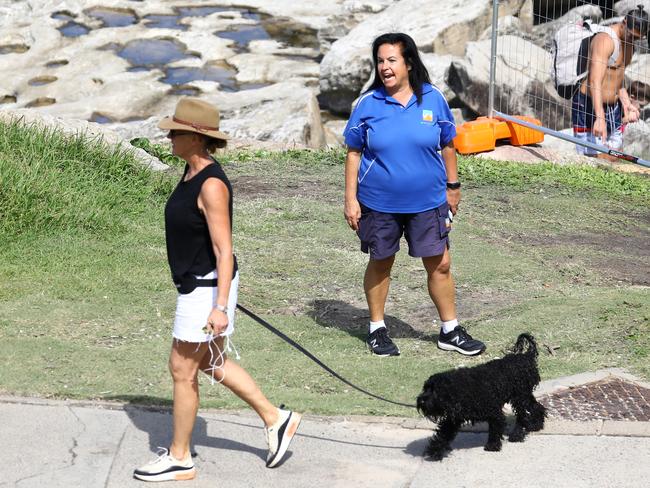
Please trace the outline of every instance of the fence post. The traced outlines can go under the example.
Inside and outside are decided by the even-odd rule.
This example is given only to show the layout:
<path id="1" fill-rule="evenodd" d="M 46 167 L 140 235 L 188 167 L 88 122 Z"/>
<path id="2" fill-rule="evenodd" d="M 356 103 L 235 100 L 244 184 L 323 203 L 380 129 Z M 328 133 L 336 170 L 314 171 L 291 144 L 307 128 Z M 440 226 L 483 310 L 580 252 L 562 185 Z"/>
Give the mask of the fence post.
<path id="1" fill-rule="evenodd" d="M 498 0 L 493 0 L 492 32 L 491 37 L 491 47 L 490 70 L 488 109 L 488 117 L 493 119 L 494 113 L 494 105 L 496 66 L 497 39 L 498 21 Z"/>

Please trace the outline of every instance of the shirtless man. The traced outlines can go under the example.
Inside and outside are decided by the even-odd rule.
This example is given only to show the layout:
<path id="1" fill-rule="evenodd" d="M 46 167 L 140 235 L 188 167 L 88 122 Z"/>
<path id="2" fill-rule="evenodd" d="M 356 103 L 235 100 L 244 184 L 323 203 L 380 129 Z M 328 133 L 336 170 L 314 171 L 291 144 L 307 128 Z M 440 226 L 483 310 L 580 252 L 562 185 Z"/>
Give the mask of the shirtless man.
<path id="1" fill-rule="evenodd" d="M 610 25 L 611 33 L 600 32 L 593 36 L 590 46 L 588 75 L 572 99 L 572 117 L 574 136 L 579 139 L 620 150 L 623 140 L 623 122 L 636 122 L 640 116 L 639 108 L 632 102 L 624 85 L 625 68 L 630 64 L 633 55 L 635 41 L 648 37 L 648 15 L 644 10 L 643 5 L 639 5 L 636 9 L 629 11 L 621 22 Z M 576 145 L 577 153 L 608 159 L 617 159 L 584 146 Z M 615 35 L 619 41 L 617 46 L 611 34 Z"/>

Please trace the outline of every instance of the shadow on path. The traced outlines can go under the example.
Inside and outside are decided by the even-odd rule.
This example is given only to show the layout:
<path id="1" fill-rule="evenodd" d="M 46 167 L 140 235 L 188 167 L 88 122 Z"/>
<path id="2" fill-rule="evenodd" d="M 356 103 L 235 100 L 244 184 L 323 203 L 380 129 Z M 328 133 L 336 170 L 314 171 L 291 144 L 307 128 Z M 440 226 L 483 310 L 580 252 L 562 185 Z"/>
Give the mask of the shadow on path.
<path id="1" fill-rule="evenodd" d="M 114 400 L 125 402 L 124 410 L 135 427 L 149 435 L 149 448 L 153 453 L 157 453 L 160 447 L 167 447 L 171 444 L 172 425 L 171 402 L 167 399 L 142 396 L 131 396 L 126 395 L 110 398 Z M 233 440 L 209 435 L 207 431 L 207 420 L 198 415 L 194 427 L 190 448 L 192 456 L 196 456 L 195 446 L 199 445 L 204 447 L 251 453 L 266 462 L 267 450 L 258 448 Z M 263 435 L 262 426 L 255 426 L 241 423 L 240 426 L 258 430 Z M 150 407 L 146 405 L 159 405 L 163 407 Z M 210 420 L 214 422 L 222 422 L 219 420 Z M 290 458 L 290 452 L 286 458 Z"/>

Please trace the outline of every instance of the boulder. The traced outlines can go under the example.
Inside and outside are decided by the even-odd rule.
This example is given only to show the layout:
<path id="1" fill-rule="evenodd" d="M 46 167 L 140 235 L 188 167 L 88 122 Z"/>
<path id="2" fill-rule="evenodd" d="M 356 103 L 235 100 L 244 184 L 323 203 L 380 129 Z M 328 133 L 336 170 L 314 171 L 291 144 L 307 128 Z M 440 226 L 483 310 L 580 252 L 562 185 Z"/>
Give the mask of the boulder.
<path id="1" fill-rule="evenodd" d="M 646 53 L 642 54 L 637 51 L 634 55 L 630 64 L 626 69 L 625 74 L 628 81 L 628 84 L 635 81 L 640 82 L 646 85 L 650 85 L 650 54 Z M 646 98 L 650 98 L 650 93 L 645 97 Z"/>
<path id="2" fill-rule="evenodd" d="M 534 26 L 531 33 L 530 38 L 534 43 L 550 51 L 553 42 L 553 38 L 558 29 L 567 24 L 576 22 L 580 20 L 585 19 L 595 24 L 600 23 L 603 19 L 603 13 L 600 7 L 588 4 L 577 7 L 570 10 L 565 14 L 554 20 Z"/>
<path id="3" fill-rule="evenodd" d="M 297 82 L 284 82 L 256 90 L 251 90 L 249 94 L 241 92 L 225 95 L 219 92 L 211 100 L 223 109 L 222 129 L 236 139 L 254 139 L 264 141 L 272 140 L 281 143 L 304 145 L 315 148 L 321 147 L 326 143 L 320 116 L 320 110 L 314 91 Z M 230 101 L 225 99 L 237 96 L 237 100 Z"/>
<path id="4" fill-rule="evenodd" d="M 371 48 L 372 41 L 381 33 L 390 32 L 405 32 L 412 36 L 421 51 L 442 54 L 463 55 L 466 43 L 477 38 L 491 23 L 492 15 L 492 4 L 483 0 L 454 0 L 444 3 L 437 3 L 426 0 L 401 0 L 375 15 L 369 17 L 355 27 L 344 37 L 334 42 L 322 61 L 320 69 L 320 100 L 323 107 L 342 114 L 349 113 L 351 103 L 359 94 L 361 89 L 372 71 Z M 505 15 L 518 11 L 525 0 L 510 0 L 502 3 L 499 15 Z"/>
<path id="5" fill-rule="evenodd" d="M 450 55 L 439 55 L 431 53 L 420 53 L 421 59 L 429 74 L 431 81 L 437 88 L 441 90 L 443 94 L 448 101 L 455 97 L 455 93 L 449 88 L 446 82 L 447 72 L 453 60 L 463 59 L 458 57 Z M 372 72 L 361 90 L 362 93 L 368 90 L 374 78 L 374 74 Z M 356 103 L 356 98 L 351 106 L 350 111 Z"/>
<path id="6" fill-rule="evenodd" d="M 497 43 L 497 50 L 494 106 L 496 110 L 512 115 L 526 115 L 535 117 L 541 120 L 543 125 L 558 130 L 570 126 L 570 110 L 566 109 L 567 101 L 557 95 L 550 81 L 550 53 L 522 38 L 514 36 L 500 36 Z M 489 40 L 468 43 L 466 57 L 461 60 L 453 61 L 448 71 L 447 84 L 460 100 L 474 111 L 482 115 L 488 115 L 489 81 L 491 44 Z"/>
<path id="7" fill-rule="evenodd" d="M 314 92 L 299 82 L 288 81 L 253 90 L 248 90 L 226 94 L 216 91 L 204 94 L 201 98 L 220 107 L 221 117 L 220 128 L 234 140 L 229 142 L 230 147 L 255 146 L 254 141 L 277 143 L 276 147 L 308 147 L 317 148 L 325 145 L 325 136 L 320 116 L 320 112 Z M 162 116 L 173 113 L 174 105 L 167 102 L 167 109 L 157 116 L 146 119 L 116 124 L 111 124 L 111 128 L 127 140 L 137 137 L 145 137 L 157 142 L 164 141 L 165 133 L 158 128 L 157 124 Z"/>
<path id="8" fill-rule="evenodd" d="M 232 57 L 228 59 L 228 63 L 237 69 L 236 80 L 241 83 L 274 83 L 291 80 L 299 79 L 305 84 L 309 84 L 314 86 L 318 85 L 319 68 L 318 64 L 308 59 L 291 59 L 279 57 L 272 54 L 264 54 L 244 53 Z"/>
<path id="9" fill-rule="evenodd" d="M 650 122 L 646 120 L 642 120 L 634 123 L 627 124 L 624 134 L 623 151 L 627 153 L 644 159 L 650 162 L 650 139 L 648 135 L 650 132 Z"/>
<path id="10" fill-rule="evenodd" d="M 332 43 L 348 34 L 351 29 L 370 16 L 379 13 L 395 2 L 393 0 L 344 0 L 342 7 L 342 12 L 329 18 L 326 26 L 318 30 L 318 37 L 322 54 L 328 53 Z"/>
<path id="11" fill-rule="evenodd" d="M 512 15 L 508 15 L 498 19 L 498 24 L 497 31 L 499 36 L 512 35 L 516 35 L 520 36 L 526 29 L 526 27 L 518 17 Z M 479 40 L 492 39 L 492 25 L 485 29 L 478 39 Z"/>
<path id="12" fill-rule="evenodd" d="M 344 146 L 344 140 L 343 133 L 347 122 L 345 120 L 338 119 L 334 120 L 330 120 L 326 121 L 323 125 L 325 134 L 326 142 L 327 147 L 337 147 Z"/>
<path id="13" fill-rule="evenodd" d="M 636 9 L 639 4 L 643 5 L 646 12 L 650 13 L 650 0 L 622 0 L 614 3 L 614 11 L 617 16 L 623 16 L 627 14 L 631 10 Z"/>

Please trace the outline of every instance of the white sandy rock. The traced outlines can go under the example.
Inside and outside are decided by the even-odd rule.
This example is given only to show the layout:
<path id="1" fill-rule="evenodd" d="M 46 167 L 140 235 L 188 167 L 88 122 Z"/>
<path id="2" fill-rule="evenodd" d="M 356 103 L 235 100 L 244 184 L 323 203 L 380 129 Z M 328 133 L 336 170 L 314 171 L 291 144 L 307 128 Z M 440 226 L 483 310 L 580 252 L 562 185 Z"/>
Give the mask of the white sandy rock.
<path id="1" fill-rule="evenodd" d="M 498 38 L 496 67 L 495 94 L 495 109 L 508 114 L 533 116 L 540 119 L 543 125 L 555 129 L 561 129 L 570 126 L 570 110 L 565 109 L 567 102 L 556 94 L 550 79 L 551 54 L 526 40 L 515 36 L 503 36 Z M 474 111 L 487 116 L 491 44 L 489 40 L 468 43 L 465 59 L 453 62 L 448 72 L 447 83 L 461 101 Z"/>
<path id="2" fill-rule="evenodd" d="M 623 16 L 627 14 L 631 10 L 636 9 L 639 4 L 643 5 L 646 12 L 650 13 L 650 0 L 622 0 L 614 3 L 614 10 L 618 16 Z"/>
<path id="3" fill-rule="evenodd" d="M 352 102 L 358 95 L 372 70 L 371 55 L 371 44 L 378 34 L 389 32 L 407 32 L 414 39 L 420 50 L 440 54 L 463 55 L 467 41 L 474 40 L 491 24 L 491 4 L 482 0 L 454 0 L 444 3 L 438 3 L 427 0 L 400 0 L 378 14 L 369 17 L 351 30 L 347 35 L 334 43 L 321 62 L 320 99 L 325 106 L 336 112 L 347 113 Z M 511 0 L 503 4 L 500 13 L 504 15 L 518 11 L 524 0 Z"/>
<path id="4" fill-rule="evenodd" d="M 250 144 L 251 139 L 276 143 L 283 147 L 321 147 L 326 143 L 318 105 L 314 92 L 298 82 L 282 82 L 267 87 L 251 90 L 229 93 L 216 92 L 211 94 L 204 94 L 203 99 L 218 106 L 221 113 L 220 129 L 234 139 L 231 145 L 238 147 Z M 165 135 L 157 126 L 160 116 L 146 120 L 115 124 L 114 129 L 124 138 L 146 137 L 153 140 L 162 140 Z M 173 113 L 174 106 L 168 103 L 161 116 Z M 238 144 L 239 140 L 250 141 L 246 144 Z"/>
<path id="5" fill-rule="evenodd" d="M 0 106 L 4 109 L 29 108 L 44 115 L 79 119 L 104 118 L 125 134 L 142 123 L 132 119 L 156 119 L 172 110 L 179 97 L 171 92 L 172 86 L 161 81 L 165 74 L 161 68 L 129 72 L 130 64 L 116 54 L 116 50 L 135 40 L 158 39 L 176 41 L 187 57 L 167 63 L 166 68 L 221 68 L 232 71 L 232 78 L 224 88 L 218 81 L 192 81 L 180 88 L 191 94 L 216 98 L 229 105 L 231 124 L 243 135 L 260 134 L 272 139 L 277 135 L 279 142 L 314 145 L 323 140 L 319 112 L 313 109 L 316 89 L 318 75 L 317 46 L 306 48 L 286 46 L 274 40 L 253 42 L 257 46 L 263 46 L 273 52 L 242 55 L 235 50 L 235 41 L 214 35 L 215 31 L 228 31 L 257 23 L 241 14 L 241 2 L 220 1 L 219 5 L 233 9 L 204 16 L 183 18 L 188 30 L 149 28 L 141 22 L 121 27 L 101 28 L 101 21 L 91 16 L 87 8 L 104 5 L 75 0 L 0 0 L 0 49 L 8 54 L 0 55 L 3 71 L 14 74 L 0 78 Z M 328 17 L 341 12 L 340 1 L 330 0 L 298 5 L 289 0 L 269 2 L 253 0 L 246 5 L 279 17 L 262 20 L 297 30 L 303 29 L 316 40 L 316 31 Z M 173 14 L 175 6 L 187 7 L 190 3 L 179 0 L 136 2 L 125 0 L 113 0 L 105 5 L 131 13 L 138 21 L 148 14 Z M 300 82 L 280 96 L 252 95 L 252 89 L 239 96 L 223 92 L 233 89 L 232 83 L 271 83 L 290 80 Z M 51 18 L 54 12 L 64 13 L 92 29 L 85 35 L 74 38 L 63 37 L 58 28 L 68 20 Z M 273 105 L 274 116 L 261 116 L 255 112 L 268 105 L 270 99 L 291 109 L 287 112 Z M 213 1 L 198 0 L 191 2 L 191 7 L 214 6 Z M 280 123 L 276 118 L 280 111 L 292 121 Z M 249 100 L 258 100 L 259 107 L 252 107 Z M 236 79 L 236 66 L 243 70 Z M 230 100 L 238 100 L 239 106 L 231 105 Z M 302 125 L 306 120 L 310 125 L 306 128 Z M 241 115 L 242 121 L 232 120 Z"/>
<path id="6" fill-rule="evenodd" d="M 260 54 L 244 53 L 229 58 L 228 63 L 237 68 L 237 73 L 236 78 L 239 83 L 272 83 L 297 79 L 301 79 L 306 83 L 310 82 L 316 86 L 318 82 L 319 70 L 318 64 L 312 61 L 306 60 L 298 60 L 282 58 L 271 54 Z"/>

